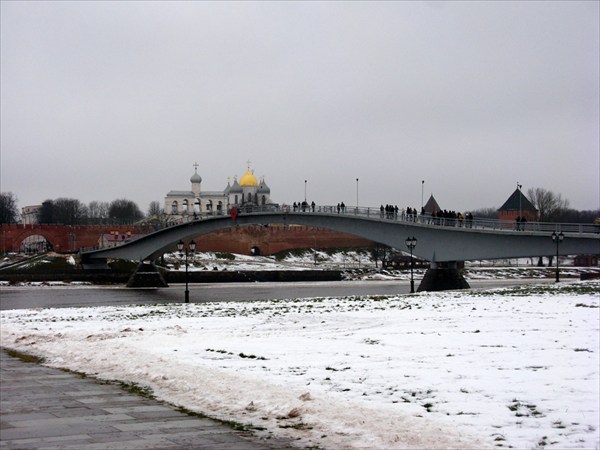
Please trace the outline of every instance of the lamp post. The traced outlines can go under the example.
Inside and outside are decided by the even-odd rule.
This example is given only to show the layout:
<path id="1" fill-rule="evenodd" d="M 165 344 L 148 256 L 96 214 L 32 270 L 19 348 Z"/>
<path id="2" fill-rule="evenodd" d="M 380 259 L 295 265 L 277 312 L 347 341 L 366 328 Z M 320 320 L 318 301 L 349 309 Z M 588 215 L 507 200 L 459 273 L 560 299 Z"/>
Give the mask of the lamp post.
<path id="1" fill-rule="evenodd" d="M 406 244 L 410 251 L 411 265 L 411 274 L 410 283 L 411 289 L 410 293 L 414 293 L 414 285 L 413 270 L 414 264 L 413 255 L 413 251 L 416 246 L 417 242 L 417 240 L 414 236 L 412 237 L 407 237 L 405 241 Z"/>
<path id="2" fill-rule="evenodd" d="M 522 195 L 521 190 L 522 186 L 517 180 L 517 187 L 519 191 L 519 216 L 522 220 L 522 206 L 521 204 L 522 200 Z"/>
<path id="3" fill-rule="evenodd" d="M 358 214 L 359 198 L 359 178 L 356 178 L 356 210 Z"/>
<path id="4" fill-rule="evenodd" d="M 559 282 L 559 245 L 564 239 L 564 234 L 561 232 L 557 234 L 556 232 L 553 232 L 551 236 L 554 243 L 555 241 L 556 245 L 556 282 Z"/>
<path id="5" fill-rule="evenodd" d="M 421 212 L 423 212 L 424 200 L 424 186 L 425 180 L 422 180 L 422 185 L 421 202 Z"/>
<path id="6" fill-rule="evenodd" d="M 187 248 L 185 248 L 185 282 L 186 286 L 185 291 L 185 303 L 189 303 L 188 275 L 188 250 L 194 254 L 196 245 L 192 239 L 189 243 Z M 181 239 L 177 244 L 178 251 L 181 253 L 184 249 L 184 243 Z"/>
<path id="7" fill-rule="evenodd" d="M 304 180 L 304 200 L 306 203 L 307 197 L 307 180 Z"/>

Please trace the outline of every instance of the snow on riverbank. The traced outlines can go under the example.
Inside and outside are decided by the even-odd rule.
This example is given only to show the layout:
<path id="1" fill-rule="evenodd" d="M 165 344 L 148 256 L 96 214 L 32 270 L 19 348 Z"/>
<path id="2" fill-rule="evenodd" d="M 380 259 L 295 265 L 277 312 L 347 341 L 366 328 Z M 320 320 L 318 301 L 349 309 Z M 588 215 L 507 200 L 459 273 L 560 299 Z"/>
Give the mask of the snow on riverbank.
<path id="1" fill-rule="evenodd" d="M 274 434 L 297 438 L 298 447 L 398 449 L 413 448 L 599 448 L 599 281 L 593 281 L 481 291 L 430 293 L 392 297 L 354 297 L 232 303 L 20 310 L 1 311 L 1 346 L 46 357 L 48 364 L 150 387 L 159 398 L 214 417 L 254 425 L 260 434 Z"/>

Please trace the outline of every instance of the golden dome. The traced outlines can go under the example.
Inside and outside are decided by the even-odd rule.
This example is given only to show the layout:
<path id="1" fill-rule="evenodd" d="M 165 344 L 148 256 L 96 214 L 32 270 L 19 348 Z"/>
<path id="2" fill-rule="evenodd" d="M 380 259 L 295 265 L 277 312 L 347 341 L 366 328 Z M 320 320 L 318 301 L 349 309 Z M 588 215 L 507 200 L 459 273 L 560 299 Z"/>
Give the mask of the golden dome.
<path id="1" fill-rule="evenodd" d="M 248 169 L 246 173 L 243 175 L 239 181 L 240 186 L 245 187 L 253 187 L 258 186 L 258 182 L 256 178 L 249 169 Z"/>

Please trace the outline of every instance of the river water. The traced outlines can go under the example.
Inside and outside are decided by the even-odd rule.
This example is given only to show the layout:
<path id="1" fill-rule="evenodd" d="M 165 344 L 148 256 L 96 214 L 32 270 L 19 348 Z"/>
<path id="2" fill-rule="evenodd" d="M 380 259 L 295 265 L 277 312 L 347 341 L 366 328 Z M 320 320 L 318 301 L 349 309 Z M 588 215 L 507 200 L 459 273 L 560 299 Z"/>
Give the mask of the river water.
<path id="1" fill-rule="evenodd" d="M 86 285 L 66 286 L 32 286 L 14 287 L 8 286 L 0 287 L 0 310 L 55 307 L 110 306 L 133 304 L 158 304 L 183 302 L 185 286 L 174 284 L 167 288 L 151 289 L 133 289 L 120 286 L 90 286 Z M 190 284 L 190 303 L 225 301 L 248 301 L 295 298 L 326 297 L 339 297 L 355 295 L 385 295 L 406 294 L 410 292 L 410 283 L 403 280 L 379 281 L 362 281 L 271 283 L 246 283 Z M 545 282 L 552 280 L 513 279 L 507 280 L 495 279 L 482 281 L 469 281 L 472 289 L 499 287 Z"/>

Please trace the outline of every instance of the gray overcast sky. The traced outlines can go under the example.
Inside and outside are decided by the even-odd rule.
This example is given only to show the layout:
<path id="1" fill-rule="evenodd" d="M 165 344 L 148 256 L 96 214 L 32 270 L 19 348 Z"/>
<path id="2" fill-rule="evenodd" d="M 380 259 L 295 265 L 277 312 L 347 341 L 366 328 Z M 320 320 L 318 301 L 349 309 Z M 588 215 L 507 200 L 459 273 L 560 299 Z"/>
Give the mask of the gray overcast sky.
<path id="1" fill-rule="evenodd" d="M 243 175 L 248 159 L 257 176 L 264 176 L 276 203 L 304 200 L 305 179 L 309 199 L 319 204 L 356 203 L 357 182 L 360 205 L 395 204 L 420 208 L 423 179 L 425 202 L 432 192 L 442 208 L 461 210 L 501 206 L 520 182 L 524 190 L 538 186 L 564 195 L 575 209 L 599 209 L 600 150 L 599 145 L 599 1 L 456 2 L 66 2 L 1 1 L 1 190 L 14 192 L 21 207 L 60 197 L 107 201 L 125 197 L 136 202 L 144 212 L 151 200 L 161 201 L 168 190 L 187 190 L 197 160 L 204 190 L 223 190 L 229 177 Z"/>

